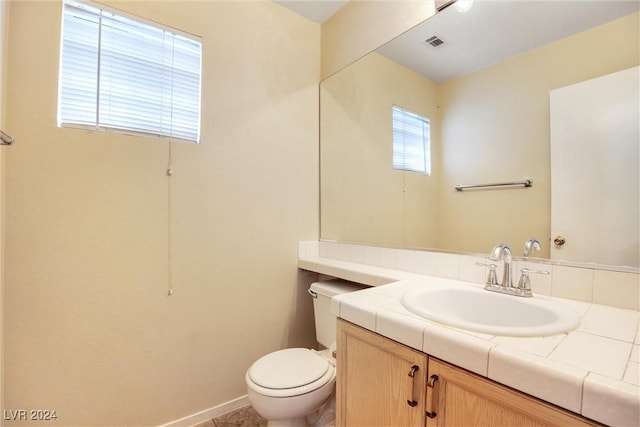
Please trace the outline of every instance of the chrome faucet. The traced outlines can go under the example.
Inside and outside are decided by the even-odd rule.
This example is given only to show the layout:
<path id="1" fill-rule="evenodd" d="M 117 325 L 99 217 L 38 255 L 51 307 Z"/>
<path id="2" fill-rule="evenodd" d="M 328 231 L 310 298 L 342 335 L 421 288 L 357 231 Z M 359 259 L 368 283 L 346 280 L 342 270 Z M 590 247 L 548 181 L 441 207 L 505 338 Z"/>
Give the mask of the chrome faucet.
<path id="1" fill-rule="evenodd" d="M 501 244 L 494 247 L 489 257 L 490 261 L 497 261 L 504 260 L 504 266 L 502 283 L 498 284 L 503 288 L 513 288 L 512 267 L 512 253 L 509 247 L 505 244 Z"/>
<path id="2" fill-rule="evenodd" d="M 536 250 L 537 251 L 541 250 L 541 246 L 539 241 L 535 238 L 531 238 L 525 242 L 524 249 L 524 259 L 528 259 L 532 250 Z"/>
<path id="3" fill-rule="evenodd" d="M 494 261 L 498 261 L 502 260 L 504 264 L 503 276 L 502 283 L 498 283 L 495 277 L 496 264 L 491 264 L 475 263 L 478 265 L 489 267 L 489 272 L 485 286 L 485 290 L 523 297 L 533 297 L 529 275 L 530 273 L 541 274 L 549 274 L 549 271 L 539 270 L 532 270 L 524 267 L 517 287 L 513 284 L 512 261 L 512 252 L 506 244 L 501 244 L 494 247 L 489 256 L 489 260 Z M 525 246 L 525 255 L 530 249 L 540 245 L 536 239 L 530 239 Z"/>

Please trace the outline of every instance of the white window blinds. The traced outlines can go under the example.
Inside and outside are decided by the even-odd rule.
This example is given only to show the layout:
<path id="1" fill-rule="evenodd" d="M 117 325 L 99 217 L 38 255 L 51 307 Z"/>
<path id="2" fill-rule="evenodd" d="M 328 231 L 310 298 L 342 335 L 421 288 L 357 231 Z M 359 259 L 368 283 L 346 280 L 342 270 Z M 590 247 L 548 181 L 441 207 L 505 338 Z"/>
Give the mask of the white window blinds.
<path id="1" fill-rule="evenodd" d="M 58 125 L 117 131 L 127 133 L 153 135 L 182 139 L 194 142 L 199 142 L 200 119 L 201 41 L 78 2 L 66 1 L 64 5 L 61 60 L 59 86 Z"/>
<path id="2" fill-rule="evenodd" d="M 393 105 L 392 110 L 393 136 L 393 165 L 394 169 L 411 171 L 431 175 L 430 133 L 430 123 L 428 118 Z"/>

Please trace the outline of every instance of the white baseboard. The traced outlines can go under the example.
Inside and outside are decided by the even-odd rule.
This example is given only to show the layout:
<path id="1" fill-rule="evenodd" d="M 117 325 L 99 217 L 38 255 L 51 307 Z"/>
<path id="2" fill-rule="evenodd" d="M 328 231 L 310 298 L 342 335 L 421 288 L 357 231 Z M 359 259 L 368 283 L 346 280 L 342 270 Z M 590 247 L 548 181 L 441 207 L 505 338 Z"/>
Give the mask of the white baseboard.
<path id="1" fill-rule="evenodd" d="M 190 427 L 210 420 L 218 416 L 249 405 L 248 395 L 244 395 L 235 399 L 205 410 L 196 413 L 171 422 L 164 424 L 158 427 Z"/>

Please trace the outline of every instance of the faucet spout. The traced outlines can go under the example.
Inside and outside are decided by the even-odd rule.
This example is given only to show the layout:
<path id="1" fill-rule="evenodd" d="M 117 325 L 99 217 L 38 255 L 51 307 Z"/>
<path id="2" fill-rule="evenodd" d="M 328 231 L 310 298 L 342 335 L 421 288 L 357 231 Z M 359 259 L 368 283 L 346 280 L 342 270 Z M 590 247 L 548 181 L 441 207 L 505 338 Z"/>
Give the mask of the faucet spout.
<path id="1" fill-rule="evenodd" d="M 498 261 L 503 260 L 504 262 L 503 278 L 501 286 L 506 287 L 513 287 L 512 266 L 512 253 L 509 247 L 505 244 L 501 244 L 494 247 L 490 254 L 489 259 L 493 261 Z"/>
<path id="2" fill-rule="evenodd" d="M 541 250 L 541 245 L 539 241 L 535 238 L 531 238 L 525 242 L 524 251 L 524 259 L 528 259 L 532 250 L 537 250 L 537 251 Z"/>

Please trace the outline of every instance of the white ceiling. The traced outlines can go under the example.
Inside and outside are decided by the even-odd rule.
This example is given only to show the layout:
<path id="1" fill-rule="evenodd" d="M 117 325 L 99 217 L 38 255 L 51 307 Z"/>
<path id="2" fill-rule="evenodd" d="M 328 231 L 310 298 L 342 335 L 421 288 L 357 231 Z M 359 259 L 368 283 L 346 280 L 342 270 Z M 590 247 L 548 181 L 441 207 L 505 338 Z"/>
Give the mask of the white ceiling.
<path id="1" fill-rule="evenodd" d="M 530 1 L 504 1 L 476 0 L 468 12 L 458 12 L 454 6 L 450 6 L 378 49 L 378 52 L 438 83 L 460 76 L 496 63 L 523 52 L 640 10 L 640 1 L 595 0 L 551 1 L 536 0 Z M 437 34 L 445 43 L 436 48 L 429 46 L 424 40 Z"/>
<path id="2" fill-rule="evenodd" d="M 349 0 L 275 0 L 273 1 L 317 23 L 322 23 L 326 20 L 346 4 Z"/>
<path id="3" fill-rule="evenodd" d="M 379 48 L 378 52 L 438 83 L 466 74 L 551 42 L 640 10 L 640 1 L 636 0 L 475 0 L 468 12 L 459 12 L 454 5 L 447 8 Z M 273 0 L 277 3 L 315 22 L 322 23 L 346 4 L 349 0 Z M 434 35 L 439 36 L 445 43 L 436 48 L 430 47 L 424 40 Z"/>

